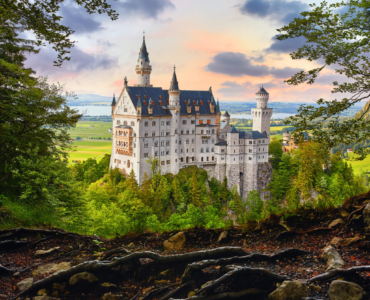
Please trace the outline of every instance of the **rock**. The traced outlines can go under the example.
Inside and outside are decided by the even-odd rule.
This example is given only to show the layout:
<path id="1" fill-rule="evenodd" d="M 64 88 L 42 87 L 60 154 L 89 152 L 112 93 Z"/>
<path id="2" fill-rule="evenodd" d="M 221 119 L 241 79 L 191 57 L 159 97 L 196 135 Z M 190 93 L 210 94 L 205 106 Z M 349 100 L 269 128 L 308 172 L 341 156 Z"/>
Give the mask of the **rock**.
<path id="1" fill-rule="evenodd" d="M 52 248 L 47 250 L 37 250 L 35 253 L 36 257 L 37 256 L 47 255 L 52 253 L 58 250 L 59 249 L 61 248 L 59 247 L 54 247 L 56 248 Z"/>
<path id="2" fill-rule="evenodd" d="M 311 289 L 317 292 L 319 292 L 323 289 L 319 286 L 316 286 L 311 284 L 309 287 Z"/>
<path id="3" fill-rule="evenodd" d="M 156 280 L 152 283 L 155 285 L 162 285 L 167 283 L 167 280 Z"/>
<path id="4" fill-rule="evenodd" d="M 329 244 L 337 247 L 342 240 L 342 239 L 338 237 L 334 237 Z"/>
<path id="5" fill-rule="evenodd" d="M 179 250 L 183 248 L 185 244 L 186 240 L 185 235 L 183 232 L 179 232 L 164 242 L 164 246 L 165 250 L 169 251 L 172 250 Z"/>
<path id="6" fill-rule="evenodd" d="M 105 282 L 106 283 L 102 283 L 101 286 L 104 287 L 118 287 L 116 285 L 111 283 Z"/>
<path id="7" fill-rule="evenodd" d="M 220 242 L 222 240 L 227 238 L 227 231 L 223 231 L 222 233 L 221 231 L 220 237 L 219 235 L 218 242 Z"/>
<path id="8" fill-rule="evenodd" d="M 340 255 L 333 246 L 330 245 L 326 247 L 325 246 L 322 256 L 327 262 L 327 267 L 326 271 L 332 270 L 333 269 L 340 268 L 345 264 L 341 256 Z"/>
<path id="9" fill-rule="evenodd" d="M 309 293 L 309 291 L 308 287 L 301 282 L 297 281 L 284 281 L 275 291 L 268 295 L 268 299 L 271 300 L 302 300 L 303 297 L 308 297 Z"/>
<path id="10" fill-rule="evenodd" d="M 37 296 L 32 298 L 34 299 L 32 300 L 60 300 L 60 298 L 51 297 L 47 296 Z"/>
<path id="11" fill-rule="evenodd" d="M 87 282 L 92 283 L 98 281 L 98 279 L 92 274 L 88 272 L 83 272 L 74 275 L 70 278 L 69 283 L 70 285 L 74 285 L 82 281 L 83 282 Z"/>
<path id="12" fill-rule="evenodd" d="M 67 252 L 73 251 L 73 247 L 69 245 L 70 246 L 66 246 L 64 249 L 64 252 L 69 253 Z"/>
<path id="13" fill-rule="evenodd" d="M 328 227 L 331 228 L 332 228 L 338 225 L 343 223 L 343 220 L 339 218 L 340 219 L 337 219 L 331 222 Z"/>
<path id="14" fill-rule="evenodd" d="M 39 265 L 37 269 L 32 271 L 32 275 L 33 277 L 44 274 L 54 272 L 56 273 L 61 271 L 70 269 L 71 267 L 71 263 L 69 262 L 63 262 L 58 264 L 52 263 L 51 263 L 44 265 Z"/>
<path id="15" fill-rule="evenodd" d="M 330 285 L 328 294 L 330 300 L 359 300 L 364 299 L 366 293 L 365 292 L 363 288 L 357 284 L 354 283 L 341 280 L 334 280 Z"/>
<path id="16" fill-rule="evenodd" d="M 119 295 L 117 295 L 111 294 L 111 292 L 104 294 L 101 299 L 102 300 L 118 300 L 122 297 Z"/>
<path id="17" fill-rule="evenodd" d="M 38 291 L 37 294 L 39 296 L 47 296 L 48 294 L 46 289 L 42 289 Z"/>
<path id="18" fill-rule="evenodd" d="M 27 278 L 23 280 L 18 283 L 17 286 L 20 292 L 21 291 L 22 291 L 30 287 L 33 283 L 33 278 Z"/>

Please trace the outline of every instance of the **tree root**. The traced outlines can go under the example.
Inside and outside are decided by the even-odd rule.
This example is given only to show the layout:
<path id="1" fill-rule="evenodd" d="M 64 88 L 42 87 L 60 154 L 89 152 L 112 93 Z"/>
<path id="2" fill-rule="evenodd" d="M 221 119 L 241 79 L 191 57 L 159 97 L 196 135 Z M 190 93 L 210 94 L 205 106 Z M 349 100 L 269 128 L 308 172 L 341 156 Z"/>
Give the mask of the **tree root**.
<path id="1" fill-rule="evenodd" d="M 167 300 L 171 298 L 176 294 L 189 287 L 191 287 L 195 285 L 195 281 L 190 281 L 184 284 L 183 284 L 176 289 L 167 294 L 159 300 Z"/>
<path id="2" fill-rule="evenodd" d="M 182 277 L 182 282 L 185 282 L 191 278 L 192 278 L 194 271 L 201 270 L 213 265 L 228 265 L 238 263 L 243 263 L 247 262 L 251 260 L 274 260 L 283 258 L 289 256 L 293 256 L 306 255 L 310 253 L 310 252 L 298 249 L 286 249 L 288 250 L 283 250 L 271 255 L 263 254 L 253 254 L 239 257 L 223 258 L 215 260 L 208 260 L 197 262 L 192 263 L 188 265 Z"/>
<path id="3" fill-rule="evenodd" d="M 248 289 L 236 292 L 228 292 L 207 296 L 193 296 L 189 298 L 183 299 L 172 299 L 175 300 L 220 300 L 238 298 L 249 295 L 263 294 L 265 292 L 256 288 L 252 288 Z"/>
<path id="4" fill-rule="evenodd" d="M 78 234 L 74 233 L 67 232 L 55 230 L 34 229 L 24 228 L 15 228 L 17 229 L 5 230 L 1 230 L 0 233 L 0 241 L 5 239 L 6 238 L 14 237 L 19 234 L 26 233 L 35 233 L 44 234 L 67 235 L 71 237 L 78 238 L 94 239 L 96 237 L 86 236 L 82 236 Z"/>
<path id="5" fill-rule="evenodd" d="M 311 278 L 307 280 L 310 283 L 316 281 L 326 281 L 332 279 L 336 277 L 342 277 L 342 276 L 351 274 L 357 272 L 363 272 L 370 271 L 370 266 L 368 265 L 366 266 L 358 266 L 347 269 L 335 269 L 330 271 Z"/>
<path id="6" fill-rule="evenodd" d="M 0 243 L 0 247 L 4 247 L 17 246 L 28 245 L 32 242 L 28 241 L 20 241 L 8 240 L 4 240 L 6 241 L 1 241 Z"/>
<path id="7" fill-rule="evenodd" d="M 237 267 L 233 270 L 232 270 L 215 280 L 210 284 L 201 289 L 196 293 L 201 294 L 206 294 L 210 292 L 227 280 L 238 277 L 251 274 L 253 275 L 257 274 L 259 275 L 263 275 L 272 279 L 278 282 L 282 282 L 288 279 L 288 277 L 270 272 L 270 271 L 260 268 L 241 267 Z"/>
<path id="8" fill-rule="evenodd" d="M 177 283 L 170 285 L 150 291 L 147 295 L 140 299 L 143 300 L 147 299 L 155 295 L 164 291 L 172 286 L 176 285 Z"/>
<path id="9" fill-rule="evenodd" d="M 17 271 L 10 269 L 9 269 L 5 267 L 0 264 L 0 276 L 4 276 L 11 275 Z"/>
<path id="10" fill-rule="evenodd" d="M 124 248 L 120 247 L 120 248 L 113 249 L 108 251 L 104 254 L 103 259 L 106 259 L 115 254 L 119 254 L 121 253 L 128 254 L 132 254 L 132 252 Z"/>
<path id="11" fill-rule="evenodd" d="M 55 282 L 55 281 L 64 279 L 85 271 L 92 272 L 108 270 L 135 260 L 142 258 L 149 258 L 157 262 L 162 264 L 181 263 L 195 261 L 202 259 L 209 259 L 216 258 L 220 256 L 235 255 L 245 255 L 249 253 L 240 247 L 223 247 L 219 248 L 189 253 L 166 256 L 160 255 L 156 253 L 147 251 L 133 253 L 121 258 L 119 258 L 109 263 L 96 260 L 82 263 L 67 270 L 61 271 L 48 277 L 38 281 L 28 288 L 19 293 L 15 298 L 25 295 L 34 290 Z"/>

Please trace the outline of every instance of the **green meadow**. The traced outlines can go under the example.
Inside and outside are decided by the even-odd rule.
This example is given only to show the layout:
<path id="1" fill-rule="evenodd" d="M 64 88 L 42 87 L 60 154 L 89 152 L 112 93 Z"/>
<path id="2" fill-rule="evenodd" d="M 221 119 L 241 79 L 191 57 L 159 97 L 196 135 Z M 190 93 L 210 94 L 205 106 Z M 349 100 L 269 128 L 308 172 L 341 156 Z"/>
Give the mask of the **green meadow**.
<path id="1" fill-rule="evenodd" d="M 349 159 L 346 160 L 348 163 L 352 165 L 353 170 L 356 175 L 360 175 L 370 171 L 370 156 L 368 156 L 363 160 L 358 160 L 360 161 L 354 160 L 352 159 L 356 157 L 356 155 L 352 153 L 348 153 Z"/>
<path id="2" fill-rule="evenodd" d="M 93 138 L 97 139 L 101 138 L 102 139 L 107 139 L 108 137 L 112 138 L 112 134 L 107 130 L 112 127 L 112 123 L 111 122 L 89 121 L 81 121 L 77 123 L 76 127 L 72 128 L 69 131 L 70 135 L 74 140 L 75 138 L 79 137 L 83 139 L 89 138 L 87 139 L 93 139 Z"/>
<path id="3" fill-rule="evenodd" d="M 105 154 L 110 154 L 111 152 L 112 141 L 97 141 L 89 140 L 87 141 L 77 141 L 74 143 L 74 147 L 75 145 L 74 151 L 69 151 L 69 161 L 82 160 L 80 161 L 86 160 L 89 158 L 97 159 L 97 161 L 101 161 L 100 160 L 104 155 Z"/>

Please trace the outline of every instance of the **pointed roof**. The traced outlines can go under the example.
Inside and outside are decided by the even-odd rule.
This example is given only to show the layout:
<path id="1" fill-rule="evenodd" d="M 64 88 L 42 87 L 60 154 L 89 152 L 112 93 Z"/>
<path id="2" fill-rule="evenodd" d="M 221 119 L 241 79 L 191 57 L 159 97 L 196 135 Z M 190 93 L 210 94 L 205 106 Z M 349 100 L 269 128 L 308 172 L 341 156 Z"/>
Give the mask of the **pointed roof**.
<path id="1" fill-rule="evenodd" d="M 225 112 L 223 115 L 225 117 L 230 117 L 229 113 L 226 111 Z"/>
<path id="2" fill-rule="evenodd" d="M 220 113 L 219 99 L 218 101 L 217 99 L 216 109 L 216 113 Z"/>
<path id="3" fill-rule="evenodd" d="M 258 92 L 255 93 L 257 94 L 269 94 L 263 87 L 263 85 Z"/>
<path id="4" fill-rule="evenodd" d="M 239 131 L 233 126 L 227 131 L 230 133 L 239 133 Z"/>
<path id="5" fill-rule="evenodd" d="M 114 94 L 111 106 L 115 106 L 116 105 L 115 94 Z"/>
<path id="6" fill-rule="evenodd" d="M 179 88 L 176 74 L 175 69 L 176 68 L 174 65 L 174 70 L 173 75 L 170 86 L 169 90 L 179 90 Z"/>
<path id="7" fill-rule="evenodd" d="M 140 95 L 137 102 L 137 107 L 142 107 L 141 100 L 140 99 Z"/>
<path id="8" fill-rule="evenodd" d="M 149 57 L 149 52 L 148 54 L 145 42 L 145 36 L 143 36 L 143 42 L 141 48 L 140 47 L 139 59 L 142 58 L 144 58 L 146 62 L 150 62 Z"/>

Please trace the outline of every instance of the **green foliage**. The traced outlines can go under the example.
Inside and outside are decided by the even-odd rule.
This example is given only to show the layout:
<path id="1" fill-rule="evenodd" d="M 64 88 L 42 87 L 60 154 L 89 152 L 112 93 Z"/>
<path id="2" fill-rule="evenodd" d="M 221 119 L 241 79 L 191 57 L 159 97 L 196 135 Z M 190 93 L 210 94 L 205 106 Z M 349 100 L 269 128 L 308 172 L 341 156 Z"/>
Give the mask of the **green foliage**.
<path id="1" fill-rule="evenodd" d="M 277 39 L 282 40 L 304 37 L 306 41 L 305 45 L 290 54 L 292 59 L 306 59 L 310 61 L 316 61 L 320 66 L 307 71 L 300 71 L 285 82 L 292 85 L 298 85 L 304 83 L 313 84 L 326 67 L 335 66 L 335 73 L 343 75 L 347 82 L 339 83 L 334 80 L 332 94 L 350 94 L 348 98 L 328 100 L 320 99 L 317 102 L 319 106 L 303 105 L 298 110 L 299 114 L 294 117 L 290 117 L 286 122 L 296 127 L 296 131 L 301 132 L 308 130 L 312 133 L 314 139 L 330 148 L 340 143 L 347 144 L 367 140 L 370 132 L 370 123 L 366 120 L 365 116 L 370 106 L 366 106 L 358 116 L 338 122 L 340 114 L 358 102 L 368 98 L 368 93 L 370 65 L 370 59 L 367 54 L 370 50 L 368 41 L 370 37 L 368 9 L 369 5 L 368 1 L 358 0 L 353 0 L 336 3 L 323 2 L 319 4 L 310 4 L 311 10 L 302 12 L 300 18 L 296 18 L 287 25 L 279 29 Z M 359 149 L 359 153 L 363 159 L 368 152 L 364 152 Z"/>
<path id="2" fill-rule="evenodd" d="M 275 139 L 273 139 L 270 141 L 269 148 L 269 155 L 272 155 L 273 158 L 272 163 L 274 169 L 278 167 L 281 160 L 282 154 L 283 156 L 283 151 L 282 146 L 279 140 Z"/>
<path id="3" fill-rule="evenodd" d="M 245 203 L 246 206 L 249 212 L 249 219 L 254 220 L 258 220 L 262 218 L 263 210 L 263 206 L 264 204 L 259 195 L 258 191 L 254 190 L 249 192 L 246 198 Z"/>

